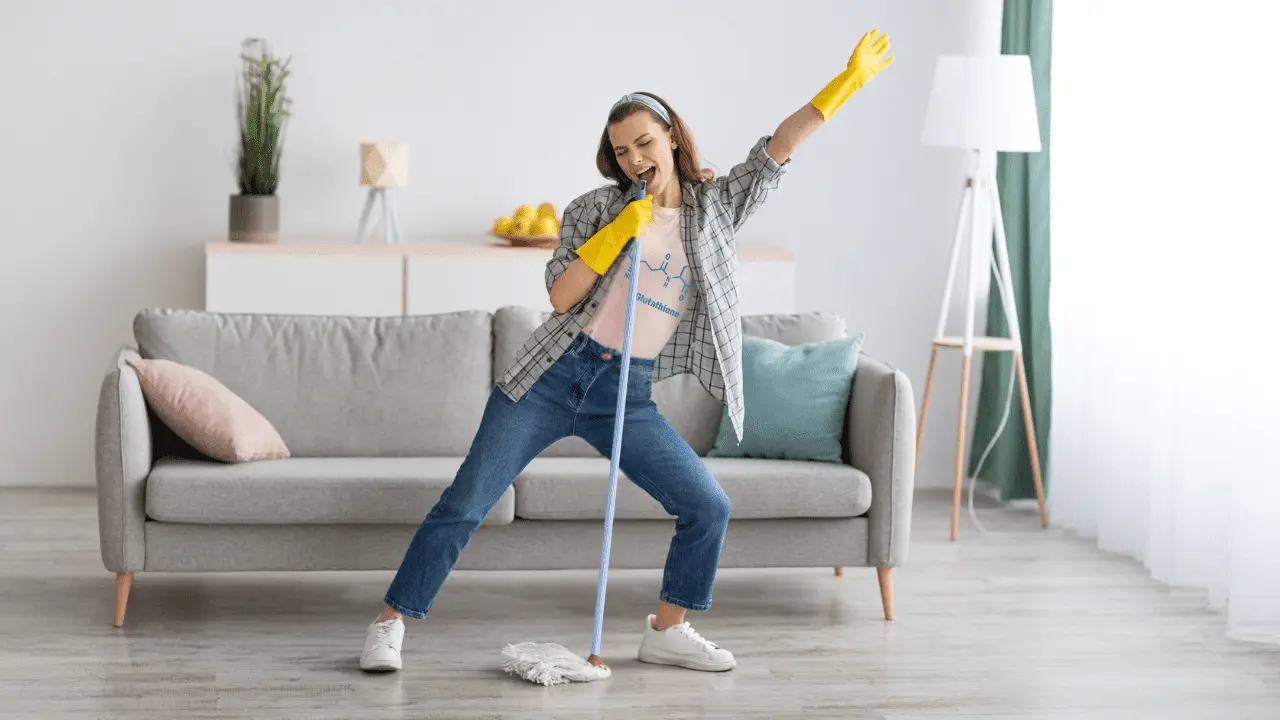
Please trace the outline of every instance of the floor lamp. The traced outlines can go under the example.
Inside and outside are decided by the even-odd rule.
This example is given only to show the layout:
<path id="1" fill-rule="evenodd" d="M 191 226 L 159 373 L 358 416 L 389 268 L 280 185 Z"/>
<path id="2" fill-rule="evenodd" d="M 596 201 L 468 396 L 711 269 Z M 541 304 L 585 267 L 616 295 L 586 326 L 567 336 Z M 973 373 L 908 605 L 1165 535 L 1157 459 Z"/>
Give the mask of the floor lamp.
<path id="1" fill-rule="evenodd" d="M 1025 55 L 989 55 L 981 56 L 941 56 L 937 62 L 921 140 L 924 145 L 968 150 L 972 163 L 961 194 L 946 283 L 936 329 L 918 423 L 916 455 L 918 460 L 939 349 L 959 349 L 963 358 L 955 459 L 954 489 L 950 537 L 953 542 L 957 536 L 964 470 L 964 442 L 966 431 L 971 357 L 974 351 L 1014 353 L 1026 433 L 1042 527 L 1047 527 L 1044 493 L 1025 374 L 1022 347 L 998 189 L 993 171 L 997 152 L 1040 152 L 1041 146 L 1029 57 Z M 979 287 L 993 258 L 995 277 L 1010 333 L 1008 337 L 974 336 L 975 306 Z M 964 280 L 964 327 L 960 335 L 947 335 L 947 322 L 963 249 L 967 251 Z M 994 230 L 994 258 L 991 252 Z"/>

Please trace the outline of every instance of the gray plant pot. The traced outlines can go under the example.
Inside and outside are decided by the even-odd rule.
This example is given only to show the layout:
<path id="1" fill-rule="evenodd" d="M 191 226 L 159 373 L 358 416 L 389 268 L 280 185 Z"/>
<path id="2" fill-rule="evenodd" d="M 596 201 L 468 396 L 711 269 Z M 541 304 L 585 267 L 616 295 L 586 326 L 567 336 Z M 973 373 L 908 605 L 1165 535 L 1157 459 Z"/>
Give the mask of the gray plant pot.
<path id="1" fill-rule="evenodd" d="M 233 242 L 256 243 L 276 243 L 279 238 L 279 198 L 275 195 L 256 195 L 234 194 L 230 196 L 229 221 L 229 240 Z"/>

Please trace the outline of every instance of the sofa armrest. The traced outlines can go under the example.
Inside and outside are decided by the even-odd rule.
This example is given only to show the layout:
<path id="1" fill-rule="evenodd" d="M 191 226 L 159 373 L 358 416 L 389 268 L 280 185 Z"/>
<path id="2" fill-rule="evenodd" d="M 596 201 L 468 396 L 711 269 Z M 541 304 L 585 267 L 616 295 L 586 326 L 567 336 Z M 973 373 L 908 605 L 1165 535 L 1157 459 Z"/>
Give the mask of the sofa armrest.
<path id="1" fill-rule="evenodd" d="M 117 573 L 130 573 L 142 569 L 145 561 L 145 482 L 152 465 L 152 437 L 146 405 L 137 373 L 125 362 L 129 357 L 139 357 L 135 349 L 126 347 L 120 350 L 102 380 L 97 408 L 95 439 L 95 461 L 101 557 L 107 570 Z"/>
<path id="2" fill-rule="evenodd" d="M 911 384 L 904 373 L 863 353 L 859 360 L 852 388 L 844 436 L 845 451 L 848 463 L 869 475 L 872 487 L 872 500 L 869 513 L 868 565 L 885 568 L 901 565 L 906 559 L 911 526 L 915 468 L 915 408 Z"/>

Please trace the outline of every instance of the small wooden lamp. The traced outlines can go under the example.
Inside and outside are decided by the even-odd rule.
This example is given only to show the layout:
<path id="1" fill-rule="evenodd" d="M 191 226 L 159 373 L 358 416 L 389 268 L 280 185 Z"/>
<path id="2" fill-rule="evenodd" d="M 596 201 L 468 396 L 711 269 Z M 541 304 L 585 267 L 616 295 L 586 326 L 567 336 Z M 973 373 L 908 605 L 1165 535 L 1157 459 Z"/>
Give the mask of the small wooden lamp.
<path id="1" fill-rule="evenodd" d="M 356 239 L 357 244 L 364 242 L 368 221 L 376 202 L 381 201 L 382 209 L 382 240 L 389 245 L 403 243 L 396 211 L 393 190 L 407 186 L 409 149 L 408 144 L 400 142 L 367 142 L 361 144 L 361 185 L 370 187 L 361 216 Z"/>

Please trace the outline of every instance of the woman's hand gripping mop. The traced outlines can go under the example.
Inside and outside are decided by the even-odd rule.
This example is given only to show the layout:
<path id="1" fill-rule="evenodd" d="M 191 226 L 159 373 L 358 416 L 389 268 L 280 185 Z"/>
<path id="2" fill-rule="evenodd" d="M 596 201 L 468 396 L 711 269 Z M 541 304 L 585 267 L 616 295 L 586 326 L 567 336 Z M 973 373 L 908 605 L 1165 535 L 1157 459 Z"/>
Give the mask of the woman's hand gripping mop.
<path id="1" fill-rule="evenodd" d="M 527 642 L 506 645 L 502 669 L 530 681 L 548 686 L 567 682 L 588 682 L 609 677 L 612 673 L 599 657 L 615 501 L 631 349 L 641 240 L 636 236 L 631 242 L 630 257 L 630 287 L 627 301 L 626 320 L 615 419 L 595 613 L 594 631 L 591 654 L 586 661 L 560 644 Z M 646 182 L 642 180 L 637 183 L 635 201 L 646 198 Z"/>

